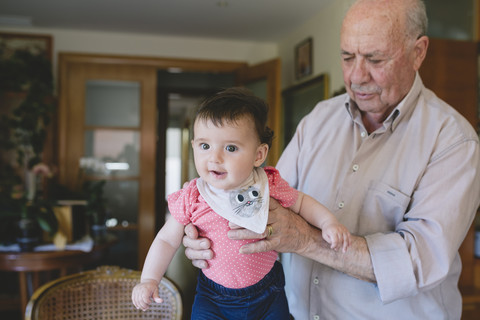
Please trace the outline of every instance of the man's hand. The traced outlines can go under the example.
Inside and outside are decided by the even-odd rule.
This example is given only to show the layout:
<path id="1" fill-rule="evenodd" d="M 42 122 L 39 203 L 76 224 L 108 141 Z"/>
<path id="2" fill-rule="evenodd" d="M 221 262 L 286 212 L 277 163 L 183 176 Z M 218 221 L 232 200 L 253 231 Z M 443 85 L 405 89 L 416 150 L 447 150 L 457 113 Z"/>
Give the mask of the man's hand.
<path id="1" fill-rule="evenodd" d="M 195 267 L 203 269 L 208 268 L 208 263 L 209 262 L 205 261 L 213 258 L 213 252 L 210 248 L 210 243 L 209 239 L 205 238 L 199 238 L 197 229 L 194 225 L 190 223 L 185 228 L 185 235 L 183 239 L 183 244 L 186 248 L 185 253 L 186 257 L 192 261 L 192 263 Z"/>
<path id="2" fill-rule="evenodd" d="M 274 199 L 270 197 L 270 209 L 268 223 L 273 229 L 273 234 L 267 237 L 267 230 L 261 234 L 255 233 L 246 229 L 236 229 L 234 225 L 229 226 L 233 229 L 228 232 L 228 237 L 233 240 L 248 239 L 264 239 L 259 241 L 242 246 L 240 252 L 246 254 L 275 250 L 279 252 L 291 252 L 300 253 L 304 251 L 308 244 L 309 239 L 308 235 L 312 233 L 312 227 L 301 217 L 288 209 L 283 207 Z"/>
<path id="3" fill-rule="evenodd" d="M 262 234 L 257 234 L 245 229 L 233 229 L 228 232 L 228 237 L 235 240 L 246 239 L 262 239 L 262 240 L 242 246 L 240 252 L 246 254 L 269 251 L 274 250 L 278 252 L 289 252 L 296 253 L 362 280 L 372 282 L 376 281 L 367 245 L 365 238 L 357 236 L 350 235 L 349 248 L 345 253 L 341 250 L 336 251 L 330 248 L 330 244 L 323 239 L 321 230 L 309 225 L 301 216 L 296 214 L 288 209 L 284 208 L 275 200 L 271 198 L 268 224 L 273 228 L 273 232 L 267 239 L 268 229 Z"/>

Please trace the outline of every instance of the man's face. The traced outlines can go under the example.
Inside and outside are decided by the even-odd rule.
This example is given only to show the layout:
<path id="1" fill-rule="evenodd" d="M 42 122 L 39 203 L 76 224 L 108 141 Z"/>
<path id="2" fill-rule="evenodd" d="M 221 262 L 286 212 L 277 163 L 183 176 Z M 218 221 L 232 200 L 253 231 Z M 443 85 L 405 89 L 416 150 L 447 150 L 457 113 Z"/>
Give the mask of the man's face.
<path id="1" fill-rule="evenodd" d="M 342 67 L 345 86 L 350 96 L 356 103 L 360 110 L 371 115 L 375 114 L 382 122 L 408 92 L 415 78 L 413 44 L 408 45 L 400 29 L 388 17 L 379 15 L 361 16 L 355 14 L 346 18 L 342 27 L 341 42 Z"/>

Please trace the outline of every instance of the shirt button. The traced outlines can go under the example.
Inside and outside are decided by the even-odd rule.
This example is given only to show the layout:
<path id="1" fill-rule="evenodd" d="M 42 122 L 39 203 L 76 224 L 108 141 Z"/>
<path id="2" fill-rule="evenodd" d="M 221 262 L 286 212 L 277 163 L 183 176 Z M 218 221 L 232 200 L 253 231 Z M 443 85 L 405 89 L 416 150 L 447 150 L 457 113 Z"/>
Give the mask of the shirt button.
<path id="1" fill-rule="evenodd" d="M 339 208 L 343 208 L 344 206 L 344 202 L 343 201 L 339 203 L 338 206 Z"/>
<path id="2" fill-rule="evenodd" d="M 313 281 L 313 282 L 315 285 L 319 284 L 319 282 L 318 278 L 315 278 Z"/>
<path id="3" fill-rule="evenodd" d="M 319 315 L 316 315 L 312 318 L 315 320 L 319 320 L 320 319 Z"/>
<path id="4" fill-rule="evenodd" d="M 355 166 L 354 164 L 352 168 L 355 173 L 359 168 L 359 167 L 356 163 Z"/>
<path id="5" fill-rule="evenodd" d="M 361 137 L 364 138 L 368 135 L 367 134 L 364 130 L 362 133 L 361 131 Z"/>

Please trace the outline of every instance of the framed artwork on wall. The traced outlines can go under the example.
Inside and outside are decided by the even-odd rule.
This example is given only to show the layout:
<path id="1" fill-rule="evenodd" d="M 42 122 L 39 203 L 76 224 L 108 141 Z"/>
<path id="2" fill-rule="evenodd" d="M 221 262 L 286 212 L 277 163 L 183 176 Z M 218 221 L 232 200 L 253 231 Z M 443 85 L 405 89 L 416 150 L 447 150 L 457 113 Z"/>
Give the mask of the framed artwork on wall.
<path id="1" fill-rule="evenodd" d="M 0 32 L 0 112 L 3 140 L 7 141 L 14 146 L 7 150 L 3 141 L 0 144 L 0 153 L 5 152 L 5 157 L 0 158 L 0 165 L 12 169 L 4 171 L 10 174 L 9 179 L 23 178 L 28 167 L 18 163 L 19 156 L 23 156 L 24 163 L 31 161 L 34 165 L 39 158 L 46 163 L 53 163 L 55 138 L 54 131 L 55 115 L 53 111 L 55 107 L 55 98 L 53 92 L 52 47 L 53 40 L 51 35 L 13 33 Z M 42 189 L 46 183 L 41 183 Z"/>
<path id="2" fill-rule="evenodd" d="M 328 98 L 329 88 L 329 83 L 327 74 L 322 74 L 309 80 L 285 89 L 282 93 L 284 127 L 283 146 L 284 148 L 294 135 L 297 126 L 301 119 L 311 111 L 317 103 Z"/>
<path id="3" fill-rule="evenodd" d="M 295 77 L 297 80 L 305 77 L 312 74 L 313 70 L 313 39 L 310 37 L 299 43 L 295 48 Z"/>
<path id="4" fill-rule="evenodd" d="M 27 50 L 31 53 L 35 55 L 39 54 L 43 55 L 51 61 L 52 59 L 52 36 L 48 35 L 34 34 L 28 34 L 6 33 L 0 32 L 0 59 L 7 59 L 13 55 L 15 51 L 22 50 Z"/>
<path id="5" fill-rule="evenodd" d="M 38 78 L 46 84 L 52 81 L 51 77 L 52 49 L 52 35 L 5 33 L 0 31 L 0 114 L 12 112 L 25 98 L 32 77 Z M 44 71 L 48 63 L 48 74 Z"/>

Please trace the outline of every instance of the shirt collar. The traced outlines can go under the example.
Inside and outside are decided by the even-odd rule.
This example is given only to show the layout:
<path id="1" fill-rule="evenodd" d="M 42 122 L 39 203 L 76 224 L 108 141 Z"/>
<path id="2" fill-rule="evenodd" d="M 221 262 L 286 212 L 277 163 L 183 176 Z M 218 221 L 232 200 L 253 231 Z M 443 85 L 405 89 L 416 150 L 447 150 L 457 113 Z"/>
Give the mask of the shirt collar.
<path id="1" fill-rule="evenodd" d="M 422 81 L 418 72 L 417 71 L 413 85 L 408 93 L 386 119 L 383 123 L 384 130 L 388 128 L 393 132 L 398 125 L 405 116 L 407 114 L 411 112 L 416 104 L 421 91 L 424 86 Z M 346 109 L 353 121 L 361 121 L 360 113 L 354 101 L 347 94 L 344 102 Z"/>

